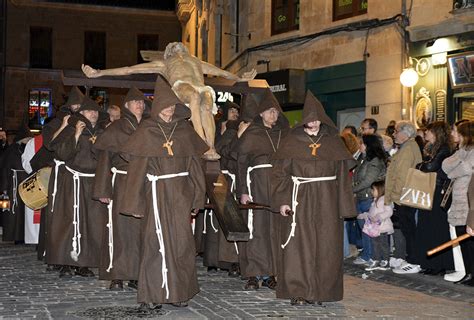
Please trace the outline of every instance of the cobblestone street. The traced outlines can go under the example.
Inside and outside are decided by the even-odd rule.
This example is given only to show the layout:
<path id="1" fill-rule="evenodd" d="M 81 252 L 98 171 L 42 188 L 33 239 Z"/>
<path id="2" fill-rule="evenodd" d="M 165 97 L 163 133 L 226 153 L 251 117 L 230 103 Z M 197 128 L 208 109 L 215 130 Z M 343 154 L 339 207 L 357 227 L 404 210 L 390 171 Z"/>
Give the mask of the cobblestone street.
<path id="1" fill-rule="evenodd" d="M 243 291 L 243 280 L 228 277 L 226 272 L 207 273 L 200 259 L 197 260 L 199 281 L 202 291 L 192 300 L 187 308 L 176 308 L 165 304 L 160 311 L 144 312 L 137 308 L 135 291 L 128 288 L 121 292 L 112 292 L 107 289 L 108 283 L 94 278 L 81 278 L 77 276 L 70 279 L 59 279 L 57 272 L 47 272 L 42 262 L 37 261 L 33 246 L 15 245 L 0 243 L 0 318 L 5 319 L 24 319 L 28 318 L 51 319 L 123 318 L 214 319 L 258 318 L 262 319 L 331 318 L 456 318 L 463 319 L 474 318 L 474 288 L 448 283 L 437 277 L 418 275 L 397 275 L 389 271 L 372 273 L 364 272 L 362 268 L 347 262 L 345 268 L 345 298 L 341 302 L 299 307 L 290 306 L 288 301 L 275 299 L 274 292 L 268 289 L 261 289 L 256 292 Z M 365 273 L 368 278 L 364 280 L 361 276 Z"/>

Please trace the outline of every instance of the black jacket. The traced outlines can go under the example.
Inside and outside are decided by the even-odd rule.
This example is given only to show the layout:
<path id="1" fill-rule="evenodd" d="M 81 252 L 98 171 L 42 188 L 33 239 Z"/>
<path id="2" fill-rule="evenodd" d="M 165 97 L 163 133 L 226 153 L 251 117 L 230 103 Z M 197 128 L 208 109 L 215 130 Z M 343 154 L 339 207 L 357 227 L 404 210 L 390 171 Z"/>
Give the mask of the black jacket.
<path id="1" fill-rule="evenodd" d="M 442 186 L 449 180 L 446 174 L 442 169 L 442 164 L 443 160 L 452 155 L 452 153 L 448 145 L 442 145 L 434 156 L 426 156 L 423 158 L 423 162 L 417 165 L 417 168 L 424 172 L 436 172 L 437 174 L 436 184 Z"/>

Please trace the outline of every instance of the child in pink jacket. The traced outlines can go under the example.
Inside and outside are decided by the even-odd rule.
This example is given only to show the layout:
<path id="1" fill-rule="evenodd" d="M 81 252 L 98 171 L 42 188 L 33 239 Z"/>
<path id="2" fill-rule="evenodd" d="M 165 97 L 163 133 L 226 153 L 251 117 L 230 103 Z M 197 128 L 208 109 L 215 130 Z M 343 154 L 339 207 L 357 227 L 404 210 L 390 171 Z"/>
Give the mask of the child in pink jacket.
<path id="1" fill-rule="evenodd" d="M 367 271 L 380 270 L 390 270 L 388 261 L 390 250 L 390 242 L 389 235 L 394 233 L 394 231 L 392 222 L 390 218 L 393 213 L 393 206 L 384 204 L 384 196 L 385 186 L 384 181 L 376 181 L 371 185 L 373 198 L 374 199 L 368 212 L 362 214 L 357 218 L 363 218 L 366 220 L 363 232 L 372 237 L 373 243 L 373 259 L 365 270 Z"/>

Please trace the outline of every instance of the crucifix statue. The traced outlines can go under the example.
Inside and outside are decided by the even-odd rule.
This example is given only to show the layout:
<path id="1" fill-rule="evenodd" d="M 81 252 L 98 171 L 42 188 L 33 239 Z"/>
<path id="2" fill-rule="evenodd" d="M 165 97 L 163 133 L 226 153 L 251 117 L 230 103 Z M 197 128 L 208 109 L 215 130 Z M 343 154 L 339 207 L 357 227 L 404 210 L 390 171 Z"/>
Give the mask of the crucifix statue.
<path id="1" fill-rule="evenodd" d="M 204 84 L 204 74 L 222 77 L 228 79 L 240 82 L 252 80 L 256 75 L 255 69 L 245 73 L 240 77 L 201 60 L 191 55 L 183 43 L 179 42 L 168 43 L 162 59 L 152 58 L 150 62 L 127 67 L 102 70 L 94 69 L 86 65 L 82 65 L 82 70 L 87 77 L 92 78 L 104 76 L 112 76 L 145 73 L 157 73 L 161 75 L 169 82 L 179 99 L 185 103 L 191 110 L 191 120 L 196 131 L 201 138 L 209 145 L 210 149 L 204 156 L 208 159 L 219 159 L 220 157 L 217 153 L 214 146 L 215 130 L 215 124 L 213 114 L 217 112 L 217 107 L 215 104 L 215 93 L 212 88 Z"/>

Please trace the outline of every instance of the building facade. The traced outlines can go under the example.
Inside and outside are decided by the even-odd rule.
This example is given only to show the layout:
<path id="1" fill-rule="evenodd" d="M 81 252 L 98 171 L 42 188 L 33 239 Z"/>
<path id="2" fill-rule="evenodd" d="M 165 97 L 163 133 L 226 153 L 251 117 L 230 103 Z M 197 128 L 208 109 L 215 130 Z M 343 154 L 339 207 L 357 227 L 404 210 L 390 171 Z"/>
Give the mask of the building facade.
<path id="1" fill-rule="evenodd" d="M 69 87 L 63 86 L 62 71 L 79 71 L 83 63 L 88 64 L 100 69 L 128 66 L 142 62 L 139 50 L 163 50 L 168 42 L 181 41 L 181 25 L 177 19 L 173 1 L 170 9 L 162 10 L 156 5 L 138 5 L 147 1 L 122 1 L 119 7 L 100 5 L 112 1 L 62 1 L 4 0 L 5 34 L 4 87 L 3 111 L 0 121 L 7 130 L 16 130 L 27 116 L 31 127 L 40 128 L 42 121 L 64 103 Z M 102 103 L 105 107 L 109 104 L 120 104 L 126 89 L 110 88 L 90 88 L 90 95 Z"/>
<path id="2" fill-rule="evenodd" d="M 433 40 L 442 35 L 440 30 L 450 35 L 469 34 L 473 26 L 474 16 L 470 8 L 455 9 L 456 1 L 448 0 L 391 0 L 286 0 L 178 0 L 177 15 L 183 26 L 182 40 L 192 52 L 201 59 L 235 73 L 240 73 L 255 68 L 261 78 L 267 79 L 274 92 L 287 91 L 280 100 L 288 111 L 302 106 L 301 76 L 304 82 L 304 87 L 317 95 L 334 121 L 341 127 L 350 124 L 359 125 L 361 119 L 367 117 L 376 118 L 381 129 L 385 128 L 390 120 L 415 119 L 414 103 L 417 87 L 412 90 L 401 85 L 400 76 L 403 69 L 409 66 L 409 57 L 414 49 L 410 46 L 415 41 Z"/>

